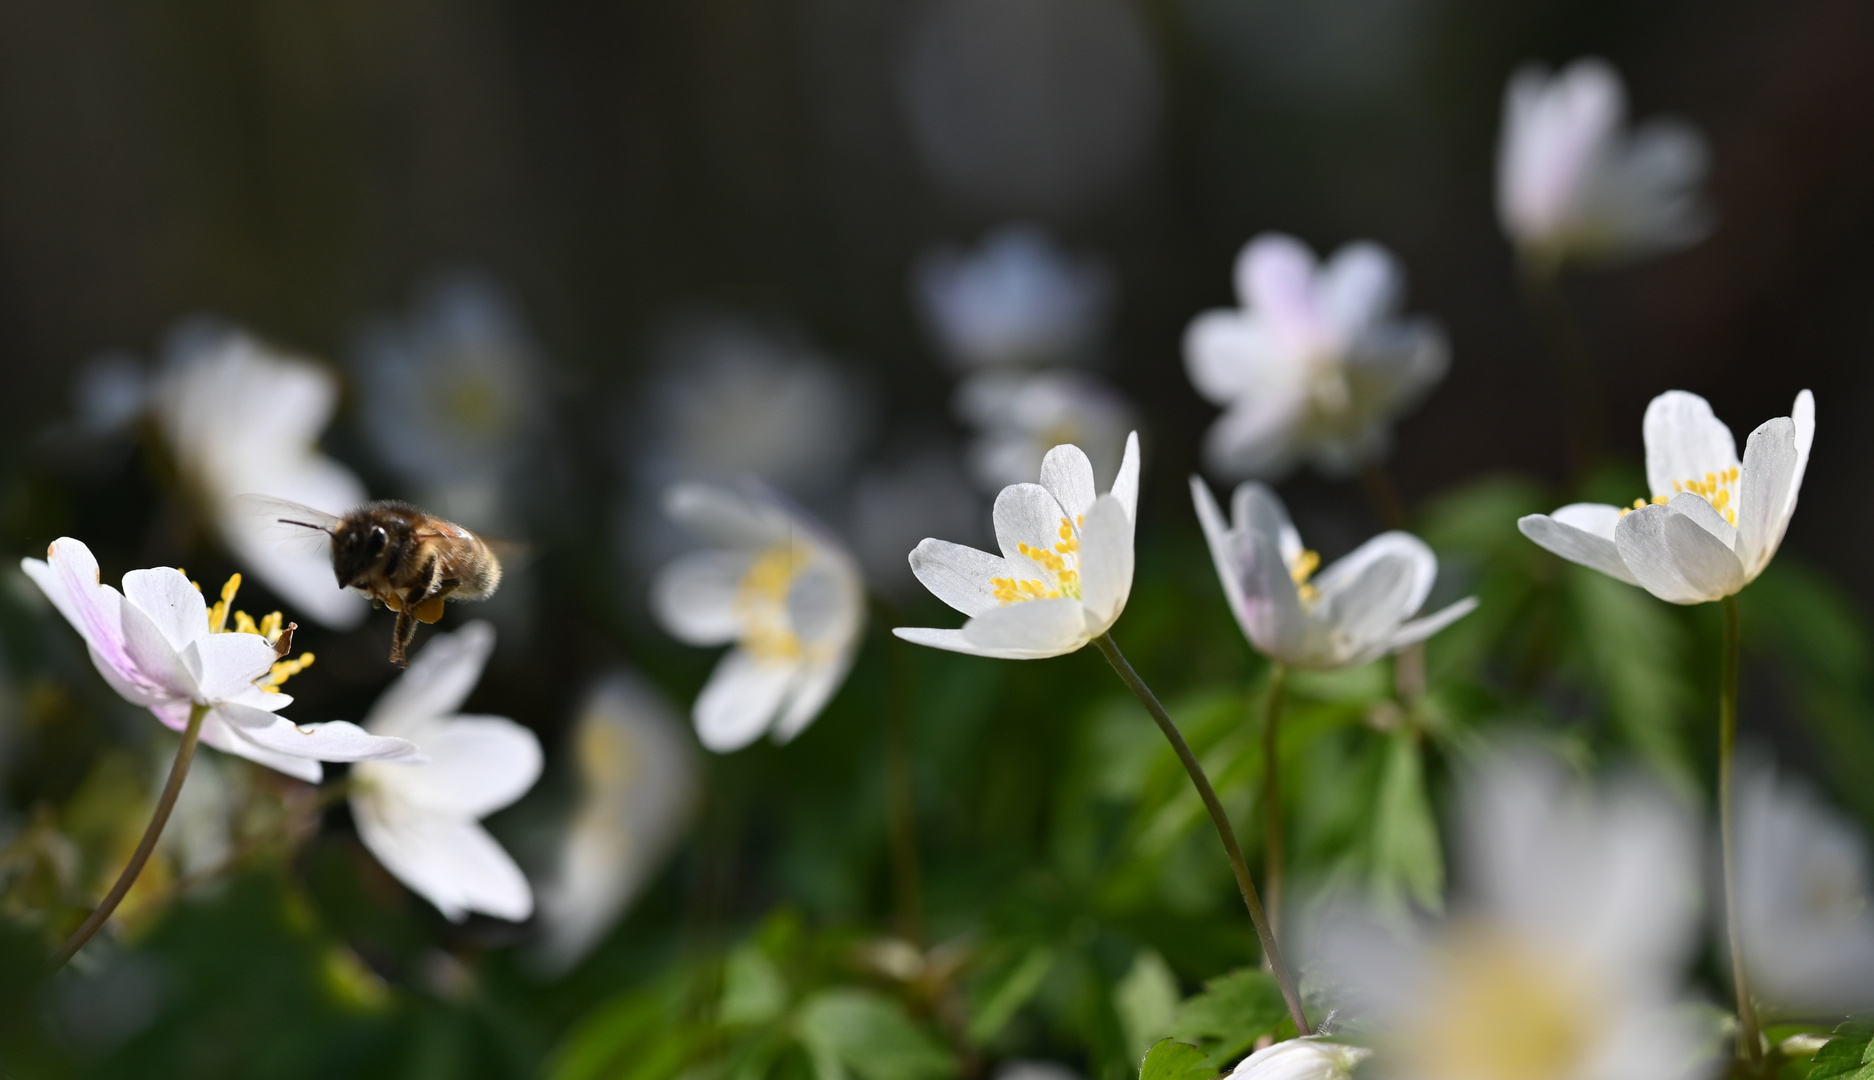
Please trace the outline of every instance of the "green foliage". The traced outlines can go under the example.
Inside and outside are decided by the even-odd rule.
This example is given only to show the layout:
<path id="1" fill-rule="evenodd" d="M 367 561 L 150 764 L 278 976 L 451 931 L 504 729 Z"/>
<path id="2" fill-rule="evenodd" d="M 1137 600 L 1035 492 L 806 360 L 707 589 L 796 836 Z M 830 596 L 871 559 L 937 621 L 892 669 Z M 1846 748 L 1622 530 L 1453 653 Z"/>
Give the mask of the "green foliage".
<path id="1" fill-rule="evenodd" d="M 1178 1008 L 1172 1027 L 1173 1037 L 1188 1041 L 1203 1052 L 1203 1062 L 1213 1075 L 1246 1053 L 1256 1040 L 1266 1035 L 1295 1032 L 1280 991 L 1272 975 L 1260 968 L 1237 970 L 1207 981 L 1202 992 L 1184 1001 Z"/>
<path id="2" fill-rule="evenodd" d="M 1874 1080 L 1874 1024 L 1862 1022 L 1847 1022 L 1837 1028 L 1834 1036 L 1814 1056 L 1812 1066 L 1808 1073 L 1808 1080 Z"/>
<path id="3" fill-rule="evenodd" d="M 1139 1080 L 1208 1080 L 1218 1071 L 1210 1066 L 1204 1053 L 1195 1046 L 1168 1038 L 1154 1043 L 1141 1062 Z"/>
<path id="4" fill-rule="evenodd" d="M 844 1080 L 849 1070 L 863 1080 L 940 1080 L 956 1073 L 956 1062 L 942 1046 L 908 1018 L 899 1003 L 870 990 L 841 988 L 818 992 L 802 1005 L 795 1022 L 800 1041 L 811 1053 L 819 1080 Z"/>

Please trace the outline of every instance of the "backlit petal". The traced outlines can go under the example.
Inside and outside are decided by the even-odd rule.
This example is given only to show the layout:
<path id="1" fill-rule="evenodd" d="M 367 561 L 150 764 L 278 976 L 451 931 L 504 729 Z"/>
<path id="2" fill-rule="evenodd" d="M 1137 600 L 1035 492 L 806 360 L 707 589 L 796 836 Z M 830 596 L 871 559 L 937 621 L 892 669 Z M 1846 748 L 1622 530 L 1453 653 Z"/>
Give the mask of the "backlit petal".
<path id="1" fill-rule="evenodd" d="M 1140 472 L 1141 467 L 1139 442 L 1137 432 L 1133 431 L 1128 434 L 1120 467 L 1109 492 L 1119 501 L 1129 518 L 1136 522 Z"/>
<path id="2" fill-rule="evenodd" d="M 798 663 L 760 661 L 744 649 L 735 648 L 722 657 L 693 707 L 693 716 L 700 742 L 711 751 L 726 753 L 748 746 L 771 725 L 799 674 Z"/>
<path id="3" fill-rule="evenodd" d="M 661 569 L 652 582 L 650 594 L 652 611 L 665 631 L 684 643 L 697 646 L 719 645 L 734 640 L 741 633 L 742 619 L 736 610 L 740 585 L 756 558 L 748 549 L 698 551 L 679 557 Z"/>
<path id="4" fill-rule="evenodd" d="M 1736 592 L 1744 583 L 1743 569 L 1734 551 L 1689 517 L 1666 505 L 1649 505 L 1627 514 L 1618 525 L 1616 543 L 1622 560 L 1642 586 L 1661 599 L 1680 604 L 1692 604 L 1716 600 Z"/>
<path id="5" fill-rule="evenodd" d="M 1024 544 L 1049 552 L 1060 539 L 1059 531 L 1064 512 L 1051 493 L 1037 484 L 1017 484 L 1005 487 L 997 497 L 993 511 L 993 519 L 997 540 L 1003 554 L 1021 578 L 1041 577 L 1046 579 L 1047 569 L 1021 553 L 1018 546 Z"/>
<path id="6" fill-rule="evenodd" d="M 1611 535 L 1603 535 L 1602 530 L 1609 522 L 1616 523 L 1620 520 L 1619 508 L 1592 504 L 1572 504 L 1549 515 L 1526 515 L 1518 520 L 1518 528 L 1525 536 L 1547 550 L 1565 559 L 1601 572 L 1631 585 L 1640 585 L 1639 581 L 1623 562 L 1617 546 Z M 1571 511 L 1568 518 L 1564 521 L 1563 514 Z"/>
<path id="7" fill-rule="evenodd" d="M 353 797 L 352 807 L 360 838 L 385 868 L 452 920 L 460 922 L 473 910 L 513 921 L 525 920 L 533 911 L 532 891 L 524 875 L 500 845 L 477 822 L 438 817 L 384 798 Z"/>
<path id="8" fill-rule="evenodd" d="M 172 568 L 134 569 L 123 577 L 123 597 L 141 610 L 178 653 L 198 638 L 208 636 L 207 605 L 202 592 L 181 572 Z"/>
<path id="9" fill-rule="evenodd" d="M 405 803 L 445 816 L 479 819 L 516 801 L 532 787 L 542 771 L 542 750 L 534 732 L 502 716 L 456 716 L 428 721 L 411 728 L 409 734 L 428 762 L 418 763 L 391 761 L 361 765 L 373 783 L 387 788 Z"/>
<path id="10" fill-rule="evenodd" d="M 1754 577 L 1776 552 L 1795 506 L 1798 460 L 1795 422 L 1783 416 L 1763 423 L 1752 433 L 1747 442 L 1738 491 L 1738 553 Z"/>
<path id="11" fill-rule="evenodd" d="M 1088 633 L 1096 636 L 1108 630 L 1123 611 L 1131 589 L 1134 570 L 1134 526 L 1131 517 L 1115 495 L 1100 497 L 1086 516 L 1080 539 L 1080 578 Z"/>
<path id="12" fill-rule="evenodd" d="M 1675 494 L 1674 483 L 1704 479 L 1708 472 L 1720 474 L 1739 464 L 1734 438 L 1729 428 L 1716 418 L 1706 400 L 1698 395 L 1677 390 L 1659 394 L 1648 406 L 1643 421 L 1648 484 L 1654 496 Z"/>
<path id="13" fill-rule="evenodd" d="M 1020 652 L 1034 658 L 1056 656 L 1077 650 L 1089 641 L 1083 605 L 1070 597 L 1013 603 L 987 612 L 970 620 L 962 629 L 963 639 L 980 649 L 1007 653 Z"/>
<path id="14" fill-rule="evenodd" d="M 1090 509 L 1096 496 L 1095 481 L 1092 466 L 1087 456 L 1077 445 L 1063 444 L 1051 448 L 1044 457 L 1040 472 L 1040 485 L 1048 491 L 1069 517 L 1078 518 Z"/>
<path id="15" fill-rule="evenodd" d="M 496 641 L 493 625 L 479 619 L 450 634 L 435 634 L 412 659 L 409 666 L 378 698 L 365 721 L 365 726 L 378 734 L 398 734 L 402 726 L 425 719 L 456 714 L 476 686 Z"/>
<path id="16" fill-rule="evenodd" d="M 990 578 L 1011 576 L 1010 564 L 1003 558 L 962 545 L 927 537 L 910 554 L 909 559 L 914 575 L 937 598 L 965 615 L 974 616 L 998 605 Z"/>

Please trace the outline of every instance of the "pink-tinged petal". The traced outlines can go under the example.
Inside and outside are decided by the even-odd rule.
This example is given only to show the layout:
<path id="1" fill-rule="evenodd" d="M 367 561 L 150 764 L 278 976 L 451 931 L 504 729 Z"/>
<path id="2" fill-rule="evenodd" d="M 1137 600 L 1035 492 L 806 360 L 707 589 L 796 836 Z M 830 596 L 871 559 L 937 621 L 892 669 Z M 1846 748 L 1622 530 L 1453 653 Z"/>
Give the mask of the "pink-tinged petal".
<path id="1" fill-rule="evenodd" d="M 1070 517 L 1079 517 L 1090 509 L 1096 496 L 1095 481 L 1091 462 L 1080 448 L 1071 444 L 1063 444 L 1051 448 L 1043 459 L 1039 482 Z"/>
<path id="2" fill-rule="evenodd" d="M 374 735 L 349 722 L 337 721 L 300 726 L 278 715 L 236 704 L 223 703 L 214 709 L 213 714 L 225 721 L 233 734 L 257 746 L 277 753 L 329 762 L 352 762 L 420 757 L 421 750 L 405 739 Z"/>
<path id="3" fill-rule="evenodd" d="M 1080 601 L 1064 597 L 1012 603 L 972 618 L 962 629 L 963 639 L 978 649 L 1001 655 L 1022 653 L 1031 658 L 1044 658 L 1076 651 L 1090 640 L 1083 606 Z"/>
<path id="4" fill-rule="evenodd" d="M 232 632 L 217 634 L 204 634 L 186 647 L 182 658 L 197 674 L 198 685 L 203 700 L 216 702 L 240 698 L 260 689 L 253 686 L 254 681 L 267 674 L 276 657 L 274 647 L 257 634 Z"/>
<path id="5" fill-rule="evenodd" d="M 393 760 L 360 767 L 369 769 L 370 782 L 388 790 L 405 803 L 446 817 L 478 819 L 514 803 L 533 786 L 542 771 L 541 743 L 532 731 L 504 717 L 459 716 L 427 721 L 410 729 L 411 737 L 428 761 L 420 764 Z"/>
<path id="6" fill-rule="evenodd" d="M 64 536 L 49 546 L 47 564 L 51 580 L 57 583 L 56 593 L 40 581 L 48 596 L 92 647 L 93 655 L 130 681 L 144 682 L 125 645 L 122 619 L 123 599 L 115 590 L 100 583 L 98 564 L 89 549 L 80 541 Z"/>
<path id="7" fill-rule="evenodd" d="M 1690 604 L 1712 601 L 1734 593 L 1745 584 L 1744 570 L 1733 550 L 1695 521 L 1669 505 L 1654 505 L 1637 509 L 1623 517 L 1617 531 L 1616 542 L 1622 561 L 1646 590 L 1669 603 Z"/>
<path id="8" fill-rule="evenodd" d="M 166 567 L 130 571 L 123 578 L 123 599 L 136 606 L 163 635 L 174 651 L 180 652 L 197 639 L 208 635 L 207 605 L 200 589 L 178 570 Z"/>
<path id="9" fill-rule="evenodd" d="M 316 760 L 275 752 L 236 735 L 231 727 L 212 711 L 204 720 L 201 735 L 201 742 L 220 751 L 242 757 L 263 766 L 312 784 L 319 784 L 323 777 L 323 767 Z M 173 724 L 165 717 L 164 722 L 177 730 L 182 730 L 181 724 Z M 182 718 L 186 722 L 186 708 Z"/>
<path id="10" fill-rule="evenodd" d="M 404 726 L 458 712 L 475 687 L 495 644 L 495 631 L 490 623 L 477 619 L 451 634 L 435 634 L 404 671 L 379 697 L 365 720 L 365 727 L 379 735 L 401 735 Z"/>
<path id="11" fill-rule="evenodd" d="M 693 706 L 693 717 L 699 739 L 706 748 L 722 754 L 740 749 L 755 741 L 773 722 L 800 675 L 800 665 L 792 662 L 762 661 L 739 647 L 724 654 Z"/>
<path id="12" fill-rule="evenodd" d="M 1116 496 L 1109 494 L 1100 498 L 1086 515 L 1080 535 L 1080 578 L 1087 634 L 1095 636 L 1106 632 L 1123 612 L 1133 583 L 1134 567 L 1134 527 L 1132 519 Z"/>
<path id="13" fill-rule="evenodd" d="M 1013 576 L 1010 564 L 1003 558 L 965 546 L 927 537 L 909 554 L 909 562 L 915 576 L 935 597 L 967 616 L 977 615 L 998 605 L 990 579 Z"/>
<path id="14" fill-rule="evenodd" d="M 1322 270 L 1319 282 L 1319 297 L 1323 318 L 1335 343 L 1345 349 L 1399 307 L 1404 288 L 1404 273 L 1397 259 L 1383 247 L 1370 242 L 1355 242 L 1340 248 Z"/>
<path id="15" fill-rule="evenodd" d="M 119 608 L 125 650 L 136 676 L 153 689 L 160 690 L 176 697 L 202 700 L 195 673 L 182 654 L 173 647 L 160 629 L 140 608 L 126 602 Z"/>
<path id="16" fill-rule="evenodd" d="M 1283 341 L 1291 346 L 1312 347 L 1322 342 L 1324 329 L 1315 291 L 1316 259 L 1309 247 L 1290 235 L 1270 232 L 1254 237 L 1240 253 L 1236 268 L 1236 283 L 1242 306 L 1266 322 Z"/>
<path id="17" fill-rule="evenodd" d="M 1133 431 L 1128 433 L 1121 464 L 1110 491 L 1124 509 L 1128 517 L 1136 523 L 1141 463 L 1139 442 L 1137 432 Z"/>
<path id="18" fill-rule="evenodd" d="M 1617 546 L 1602 518 L 1609 516 L 1586 512 L 1583 508 L 1609 511 L 1613 522 L 1620 520 L 1620 509 L 1612 506 L 1597 507 L 1592 504 L 1573 504 L 1550 515 L 1528 515 L 1518 520 L 1518 528 L 1525 536 L 1550 552 L 1570 561 L 1599 571 L 1623 582 L 1638 586 L 1640 582 L 1622 560 Z M 1577 511 L 1565 519 L 1564 511 Z"/>
<path id="19" fill-rule="evenodd" d="M 360 838 L 383 866 L 407 886 L 436 906 L 447 917 L 460 923 L 471 910 L 517 922 L 528 918 L 533 910 L 532 892 L 524 874 L 500 845 L 476 822 L 436 816 L 387 798 L 358 795 L 350 801 Z"/>
<path id="20" fill-rule="evenodd" d="M 1648 484 L 1654 497 L 1675 495 L 1674 484 L 1694 480 L 1703 481 L 1708 473 L 1722 474 L 1739 464 L 1733 434 L 1713 413 L 1708 402 L 1697 394 L 1675 390 L 1658 395 L 1648 406 L 1643 419 Z"/>

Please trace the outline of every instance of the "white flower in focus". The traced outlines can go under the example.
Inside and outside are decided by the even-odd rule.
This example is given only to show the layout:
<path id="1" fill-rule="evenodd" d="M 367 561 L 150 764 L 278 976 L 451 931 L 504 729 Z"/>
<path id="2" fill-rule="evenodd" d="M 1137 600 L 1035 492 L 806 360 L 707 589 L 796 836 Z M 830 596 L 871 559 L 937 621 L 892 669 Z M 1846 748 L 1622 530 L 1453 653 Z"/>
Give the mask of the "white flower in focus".
<path id="1" fill-rule="evenodd" d="M 1601 261 L 1652 254 L 1689 246 L 1709 233 L 1709 221 L 1697 191 L 1707 169 L 1708 149 L 1699 131 L 1679 120 L 1655 120 L 1625 132 L 1625 91 L 1619 75 L 1603 60 L 1585 57 L 1552 76 L 1542 65 L 1526 65 L 1513 76 L 1507 88 L 1498 163 L 1498 212 L 1502 226 L 1529 261 L 1553 265 L 1569 260 Z"/>
<path id="2" fill-rule="evenodd" d="M 378 698 L 363 726 L 373 734 L 407 739 L 422 746 L 427 762 L 364 762 L 352 769 L 350 804 L 360 839 L 386 869 L 456 922 L 473 910 L 517 922 L 531 915 L 534 900 L 526 878 L 500 844 L 480 825 L 480 819 L 514 802 L 531 788 L 541 772 L 542 752 L 535 733 L 507 718 L 456 713 L 477 684 L 495 641 L 491 625 L 477 620 L 450 634 L 437 634 L 407 668 Z"/>
<path id="3" fill-rule="evenodd" d="M 1421 539 L 1402 531 L 1390 531 L 1373 538 L 1317 575 L 1321 557 L 1304 546 L 1280 499 L 1263 484 L 1248 481 L 1237 488 L 1233 500 L 1233 520 L 1227 523 L 1204 481 L 1191 477 L 1194 504 L 1227 598 L 1241 628 L 1256 649 L 1272 659 L 1302 669 L 1331 669 L 1361 665 L 1426 639 L 1475 608 L 1477 600 L 1470 596 L 1423 618 L 1413 618 L 1428 597 L 1437 576 L 1437 557 Z"/>
<path id="4" fill-rule="evenodd" d="M 1806 389 L 1796 397 L 1790 416 L 1768 420 L 1751 433 L 1740 464 L 1731 430 L 1718 420 L 1703 397 L 1678 390 L 1659 395 L 1649 404 L 1643 423 L 1650 502 L 1640 498 L 1629 508 L 1583 503 L 1569 504 L 1548 515 L 1527 515 L 1517 522 L 1525 536 L 1557 555 L 1643 588 L 1660 599 L 1683 605 L 1712 601 L 1735 594 L 1761 574 L 1776 553 L 1793 514 L 1815 434 L 1814 401 Z"/>
<path id="5" fill-rule="evenodd" d="M 1208 466 L 1228 476 L 1278 479 L 1304 460 L 1331 475 L 1351 474 L 1389 452 L 1393 420 L 1416 405 L 1448 369 L 1448 348 L 1443 334 L 1429 320 L 1400 318 L 1405 276 L 1395 257 L 1378 245 L 1363 242 L 1344 245 L 1323 265 L 1302 242 L 1282 234 L 1263 233 L 1244 247 L 1234 269 L 1239 308 L 1208 311 L 1196 317 L 1185 332 L 1184 349 L 1187 374 L 1202 397 L 1226 410 L 1206 434 L 1205 453 Z"/>
<path id="6" fill-rule="evenodd" d="M 953 411 L 976 432 L 966 456 L 973 477 L 985 492 L 994 492 L 1035 475 L 1049 449 L 1064 444 L 1080 446 L 1101 476 L 1112 475 L 1118 467 L 1127 435 L 1137 426 L 1134 410 L 1122 396 L 1097 376 L 1077 370 L 1057 369 L 1042 372 L 984 371 L 966 378 L 957 388 Z"/>
<path id="7" fill-rule="evenodd" d="M 405 321 L 379 321 L 361 335 L 351 364 L 363 391 L 359 405 L 365 431 L 387 466 L 425 491 L 425 502 L 444 515 L 477 528 L 489 528 L 499 521 L 503 482 L 510 480 L 526 441 L 542 420 L 541 381 L 537 351 L 510 300 L 490 283 L 472 275 L 456 275 L 433 282 Z"/>
<path id="8" fill-rule="evenodd" d="M 578 808 L 562 837 L 555 873 L 540 889 L 539 904 L 544 933 L 538 948 L 539 959 L 548 970 L 561 973 L 574 965 L 604 936 L 654 874 L 690 814 L 696 796 L 696 764 L 693 744 L 665 700 L 641 680 L 618 674 L 599 682 L 582 706 L 573 735 L 580 787 Z"/>
<path id="9" fill-rule="evenodd" d="M 1093 468 L 1080 448 L 1067 444 L 1050 450 L 1040 469 L 1040 482 L 1009 485 L 997 498 L 992 515 L 1001 557 L 938 539 L 924 539 L 909 555 L 914 574 L 936 597 L 970 618 L 961 629 L 896 628 L 893 634 L 913 643 L 974 655 L 1013 659 L 1047 658 L 1076 651 L 1109 630 L 1124 609 L 1133 582 L 1133 545 L 1139 474 L 1137 434 L 1128 437 L 1122 465 L 1109 493 L 1096 496 Z"/>
<path id="10" fill-rule="evenodd" d="M 1344 924 L 1325 928 L 1321 944 L 1325 968 L 1349 1006 L 1374 1028 L 1374 1071 L 1393 1080 L 1691 1080 L 1716 1071 L 1706 1054 L 1716 1040 L 1696 1022 L 1682 985 L 1697 933 L 1698 832 L 1690 815 L 1655 787 L 1634 782 L 1597 791 L 1573 783 L 1556 762 L 1530 754 L 1497 755 L 1465 787 L 1458 832 L 1460 878 L 1468 887 L 1453 916 L 1418 939 L 1403 941 L 1372 925 Z"/>
<path id="11" fill-rule="evenodd" d="M 49 546 L 47 560 L 22 559 L 21 567 L 85 641 L 95 668 L 122 698 L 149 710 L 171 730 L 184 731 L 195 705 L 209 707 L 200 732 L 200 742 L 316 784 L 323 774 L 319 761 L 344 762 L 416 756 L 417 749 L 405 739 L 377 737 L 345 722 L 298 726 L 275 713 L 293 701 L 277 687 L 312 661 L 311 653 L 290 661 L 277 657 L 274 643 L 282 623 L 277 612 L 258 625 L 230 607 L 240 576 L 230 581 L 212 613 L 199 588 L 177 569 L 138 569 L 125 574 L 122 592 L 102 583 L 98 564 L 86 545 L 67 536 Z M 227 628 L 231 613 L 237 629 Z"/>
<path id="12" fill-rule="evenodd" d="M 666 493 L 666 512 L 711 547 L 682 557 L 664 568 L 653 583 L 652 606 L 665 630 L 688 645 L 706 646 L 736 643 L 722 658 L 694 705 L 693 715 L 700 742 L 715 753 L 741 749 L 771 729 L 776 743 L 789 742 L 811 723 L 845 680 L 864 624 L 865 587 L 856 561 L 828 531 L 769 490 L 751 484 L 737 491 L 700 484 L 681 484 Z"/>
<path id="13" fill-rule="evenodd" d="M 1318 1036 L 1308 1036 L 1275 1043 L 1244 1058 L 1229 1075 L 1229 1080 L 1346 1080 L 1351 1077 L 1354 1066 L 1373 1054 L 1368 1048 L 1328 1041 Z"/>
<path id="14" fill-rule="evenodd" d="M 255 492 L 341 514 L 367 502 L 365 486 L 350 470 L 317 452 L 316 443 L 337 405 L 338 383 L 323 367 L 276 352 L 241 331 L 197 324 L 174 337 L 152 394 L 155 420 L 182 476 L 218 536 L 239 563 L 300 612 L 328 627 L 345 630 L 361 623 L 368 609 L 362 597 L 339 588 L 332 574 L 329 552 L 321 546 L 283 545 L 266 520 L 235 501 L 238 495 Z"/>
<path id="15" fill-rule="evenodd" d="M 1098 336 L 1111 290 L 1110 274 L 1099 260 L 1075 257 L 1059 249 L 1045 232 L 1033 225 L 1017 224 L 1002 227 L 984 239 L 977 250 L 968 254 L 950 246 L 933 249 L 920 258 L 915 271 L 915 297 L 927 326 L 948 358 L 962 367 L 1046 363 L 1077 359 Z"/>
<path id="16" fill-rule="evenodd" d="M 1806 786 L 1782 781 L 1766 769 L 1747 775 L 1739 793 L 1736 828 L 1739 925 L 1749 984 L 1762 1012 L 1773 1016 L 1810 1018 L 1858 1012 L 1874 1006 L 1874 913 L 1867 908 L 1870 897 L 1868 851 L 1856 829 L 1842 816 L 1826 808 Z"/>

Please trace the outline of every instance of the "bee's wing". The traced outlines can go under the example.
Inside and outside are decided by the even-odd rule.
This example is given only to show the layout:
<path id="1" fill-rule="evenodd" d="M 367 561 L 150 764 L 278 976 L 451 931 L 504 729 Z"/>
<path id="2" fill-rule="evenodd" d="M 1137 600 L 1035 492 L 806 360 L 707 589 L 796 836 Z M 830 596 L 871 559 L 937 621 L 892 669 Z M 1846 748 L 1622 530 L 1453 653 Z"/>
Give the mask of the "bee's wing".
<path id="1" fill-rule="evenodd" d="M 293 550 L 308 551 L 324 551 L 332 532 L 341 519 L 337 516 L 293 501 L 255 494 L 245 494 L 234 497 L 242 512 L 260 522 L 260 533 L 266 539 L 279 541 L 280 546 Z"/>

